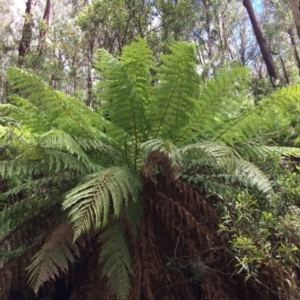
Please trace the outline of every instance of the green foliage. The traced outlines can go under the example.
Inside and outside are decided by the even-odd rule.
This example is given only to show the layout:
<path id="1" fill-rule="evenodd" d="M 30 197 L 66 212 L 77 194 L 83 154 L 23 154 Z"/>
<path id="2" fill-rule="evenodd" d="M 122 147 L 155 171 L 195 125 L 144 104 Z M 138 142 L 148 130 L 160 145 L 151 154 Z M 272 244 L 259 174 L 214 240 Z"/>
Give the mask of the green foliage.
<path id="1" fill-rule="evenodd" d="M 80 253 L 79 249 L 85 233 L 97 238 L 101 245 L 100 261 L 102 275 L 106 276 L 108 285 L 118 299 L 127 299 L 131 289 L 132 263 L 127 238 L 132 245 L 142 215 L 143 203 L 140 198 L 145 193 L 140 175 L 151 181 L 156 174 L 164 174 L 170 181 L 185 180 L 208 195 L 217 194 L 224 218 L 220 229 L 231 241 L 232 251 L 237 254 L 238 266 L 253 276 L 272 248 L 272 255 L 281 255 L 292 261 L 294 248 L 287 243 L 282 242 L 280 247 L 259 246 L 259 240 L 255 237 L 265 233 L 270 239 L 272 226 L 283 231 L 276 218 L 280 210 L 280 200 L 275 194 L 272 187 L 279 181 L 270 175 L 271 164 L 264 164 L 268 159 L 285 156 L 300 157 L 299 148 L 277 146 L 273 136 L 276 128 L 282 129 L 287 123 L 284 119 L 286 107 L 297 106 L 300 98 L 300 87 L 290 87 L 277 92 L 256 106 L 250 100 L 246 88 L 250 71 L 244 67 L 220 72 L 208 82 L 201 82 L 198 72 L 194 45 L 183 42 L 172 45 L 168 53 L 161 56 L 160 64 L 156 65 L 145 40 L 139 39 L 125 49 L 118 60 L 103 49 L 98 52 L 98 60 L 95 65 L 101 77 L 97 95 L 102 104 L 99 114 L 94 112 L 75 99 L 52 89 L 35 76 L 17 69 L 9 69 L 12 90 L 17 94 L 11 95 L 11 103 L 1 106 L 2 122 L 13 137 L 10 142 L 0 135 L 1 142 L 5 145 L 5 158 L 0 163 L 0 175 L 10 182 L 3 193 L 7 204 L 0 214 L 0 224 L 5 228 L 0 244 L 14 235 L 17 230 L 38 216 L 43 217 L 46 210 L 55 213 L 54 207 L 60 202 L 68 215 L 69 223 L 63 222 L 49 235 L 41 249 L 36 253 L 28 269 L 29 284 L 36 292 L 47 281 L 67 271 L 68 267 Z M 22 192 L 26 195 L 11 204 L 10 197 Z M 64 218 L 64 212 L 59 211 L 58 216 L 52 214 L 56 224 Z M 46 233 L 42 227 L 33 244 Z M 24 244 L 17 243 L 14 251 Z M 254 162 L 258 162 L 264 173 Z"/>
<path id="2" fill-rule="evenodd" d="M 124 229 L 121 228 L 119 224 L 116 224 L 109 228 L 108 228 L 101 234 L 100 239 L 103 245 L 100 253 L 99 262 L 103 264 L 103 269 L 102 274 L 107 277 L 108 284 L 110 288 L 114 291 L 116 295 L 118 300 L 127 300 L 130 292 L 131 280 L 130 275 L 133 275 L 131 254 L 130 253 L 129 246 Z"/>
<path id="3" fill-rule="evenodd" d="M 120 167 L 110 167 L 96 173 L 88 175 L 81 183 L 67 194 L 63 205 L 63 209 L 70 209 L 69 217 L 74 229 L 74 240 L 76 240 L 82 233 L 102 229 L 108 222 L 111 215 L 111 206 L 113 206 L 113 215 L 117 217 L 119 216 L 124 206 L 127 207 L 130 201 L 137 201 L 138 196 L 141 188 L 141 184 L 137 177 L 129 169 Z"/>
<path id="4" fill-rule="evenodd" d="M 194 46 L 186 43 L 178 43 L 170 47 L 172 54 L 166 55 L 162 55 L 161 59 L 163 63 L 161 67 L 156 69 L 158 74 L 157 77 L 158 84 L 153 89 L 153 115 L 151 115 L 154 138 L 160 137 L 169 139 L 175 141 L 180 134 L 181 129 L 188 124 L 193 117 L 197 107 L 196 102 L 199 95 L 199 88 L 200 78 L 196 70 L 196 59 Z"/>
<path id="5" fill-rule="evenodd" d="M 32 263 L 27 267 L 28 273 L 28 282 L 29 286 L 33 289 L 36 294 L 41 286 L 50 279 L 54 279 L 60 275 L 60 271 L 67 272 L 69 263 L 74 262 L 75 256 L 79 257 L 79 243 L 72 243 L 72 227 L 66 221 L 58 226 L 49 236 L 45 242 L 41 250 L 32 258 Z"/>
<path id="6" fill-rule="evenodd" d="M 300 263 L 298 254 L 299 250 L 299 235 L 297 232 L 299 225 L 299 213 L 298 209 L 293 208 L 294 212 L 288 214 L 283 217 L 278 217 L 271 212 L 260 208 L 258 200 L 247 193 L 243 192 L 231 198 L 230 202 L 225 202 L 218 208 L 224 212 L 220 226 L 219 233 L 229 238 L 230 242 L 230 250 L 236 254 L 236 273 L 246 273 L 246 280 L 252 278 L 256 279 L 259 275 L 259 271 L 262 265 L 277 265 L 279 261 L 284 264 L 285 268 L 292 268 Z"/>

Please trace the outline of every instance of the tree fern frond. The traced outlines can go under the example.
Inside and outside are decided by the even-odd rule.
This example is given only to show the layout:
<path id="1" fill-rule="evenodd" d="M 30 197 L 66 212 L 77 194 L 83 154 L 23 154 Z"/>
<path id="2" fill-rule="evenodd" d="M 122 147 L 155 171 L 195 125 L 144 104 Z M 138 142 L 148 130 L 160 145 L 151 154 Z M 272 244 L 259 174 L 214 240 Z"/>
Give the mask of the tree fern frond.
<path id="1" fill-rule="evenodd" d="M 196 100 L 198 98 L 200 90 L 199 88 L 200 78 L 196 70 L 196 60 L 195 49 L 193 45 L 182 42 L 174 44 L 170 48 L 172 54 L 160 56 L 164 65 L 156 69 L 158 73 L 157 78 L 158 84 L 154 87 L 153 94 L 153 108 L 151 121 L 153 129 L 153 138 L 168 138 L 174 142 L 180 134 L 182 129 L 188 124 L 194 115 L 197 107 Z"/>
<path id="2" fill-rule="evenodd" d="M 149 140 L 141 145 L 141 147 L 144 151 L 144 160 L 148 158 L 149 155 L 153 152 L 158 152 L 166 154 L 172 161 L 173 162 L 179 161 L 180 159 L 180 153 L 177 148 L 172 142 L 167 140 L 153 139 L 154 140 Z"/>
<path id="3" fill-rule="evenodd" d="M 47 165 L 41 163 L 37 161 L 24 161 L 20 159 L 16 159 L 14 160 L 6 160 L 0 161 L 0 175 L 5 178 L 10 178 L 14 176 L 21 175 L 25 175 L 38 174 L 42 172 L 47 171 Z"/>
<path id="4" fill-rule="evenodd" d="M 72 155 L 69 154 L 62 151 L 42 148 L 37 147 L 36 149 L 40 154 L 40 160 L 46 164 L 48 164 L 48 171 L 52 172 L 73 171 L 77 171 L 84 175 L 92 171 L 92 172 L 100 169 L 101 167 L 89 161 L 82 161 Z M 22 154 L 26 156 L 26 153 Z"/>
<path id="5" fill-rule="evenodd" d="M 300 157 L 300 148 L 292 147 L 274 146 L 245 144 L 240 147 L 238 147 L 237 151 L 246 159 L 264 159 L 271 156 L 276 155 L 284 156 L 289 157 L 291 156 L 296 157 Z"/>
<path id="6" fill-rule="evenodd" d="M 145 82 L 149 81 L 149 70 L 147 70 L 149 55 L 144 58 L 138 55 L 132 44 L 124 50 L 123 59 L 121 62 L 104 50 L 98 51 L 98 60 L 96 67 L 101 70 L 101 74 L 104 75 L 107 81 L 103 82 L 98 86 L 104 91 L 100 95 L 104 102 L 103 109 L 108 112 L 109 118 L 111 125 L 107 127 L 108 133 L 123 146 L 130 147 L 130 143 L 127 143 L 126 136 L 132 137 L 132 148 L 134 155 L 134 161 L 135 165 L 138 154 L 138 144 L 146 139 L 147 123 L 145 112 L 145 103 L 147 100 L 147 95 Z M 150 50 L 145 42 L 141 40 L 136 44 L 142 53 L 146 53 Z"/>
<path id="7" fill-rule="evenodd" d="M 28 127 L 33 132 L 37 133 L 41 133 L 47 131 L 51 129 L 51 124 L 44 113 L 39 111 L 38 107 L 37 107 L 30 103 L 26 100 L 16 95 L 12 95 L 10 98 L 11 104 L 0 104 L 0 110 L 6 115 L 8 115 L 16 119 L 20 123 L 24 126 L 24 125 Z"/>
<path id="8" fill-rule="evenodd" d="M 269 200 L 273 198 L 274 198 L 274 194 L 273 189 L 269 180 L 265 174 L 264 172 L 263 172 L 256 166 L 252 163 L 244 160 L 239 160 L 237 159 L 235 163 L 235 167 L 233 175 L 232 177 L 231 177 L 233 181 L 236 178 L 241 182 L 247 187 L 252 187 L 256 188 L 266 196 Z"/>
<path id="9" fill-rule="evenodd" d="M 131 277 L 133 274 L 131 254 L 130 254 L 128 241 L 124 231 L 119 224 L 112 225 L 114 226 L 108 228 L 101 234 L 100 239 L 102 243 L 102 247 L 99 260 L 100 263 L 103 263 L 103 267 L 102 274 L 107 277 L 107 281 L 109 286 L 116 296 L 118 300 L 126 300 L 128 299 L 131 287 Z"/>
<path id="10" fill-rule="evenodd" d="M 29 180 L 24 183 L 21 183 L 9 189 L 5 192 L 4 191 L 3 196 L 15 195 L 23 191 L 32 191 L 32 193 L 38 192 L 42 189 L 45 189 L 45 187 L 49 188 L 55 186 L 55 190 L 57 191 L 68 183 L 72 182 L 74 187 L 74 183 L 79 181 L 80 178 L 82 178 L 82 175 L 79 175 L 74 172 L 76 174 L 74 174 L 66 172 L 64 173 L 60 173 L 53 175 L 49 175 L 43 178 L 41 178 L 33 180 Z"/>
<path id="11" fill-rule="evenodd" d="M 285 115 L 287 107 L 291 107 L 291 105 L 298 106 L 300 101 L 300 86 L 291 86 L 293 87 L 282 88 L 279 92 L 275 93 L 269 98 L 262 101 L 259 105 L 249 109 L 235 118 L 229 120 L 225 123 L 219 125 L 218 130 L 216 127 L 215 141 L 221 140 L 227 143 L 229 141 L 242 143 L 247 141 L 251 138 L 255 137 L 274 129 L 274 123 L 281 119 L 279 116 Z"/>
<path id="12" fill-rule="evenodd" d="M 138 230 L 138 226 L 139 226 L 143 216 L 144 203 L 142 197 L 141 197 L 135 202 L 131 201 L 128 206 L 128 208 L 126 212 L 126 216 L 127 216 L 130 222 L 136 231 L 137 234 Z"/>
<path id="13" fill-rule="evenodd" d="M 66 272 L 68 269 L 69 263 L 73 263 L 75 259 L 75 256 L 79 257 L 79 246 L 78 242 L 73 243 L 73 231 L 71 226 L 68 222 L 64 222 L 57 227 L 47 239 L 44 244 L 40 251 L 34 256 L 31 263 L 27 268 L 28 275 L 27 277 L 29 286 L 33 289 L 36 294 L 41 286 L 46 282 L 59 276 L 61 272 Z"/>
<path id="14" fill-rule="evenodd" d="M 274 195 L 272 187 L 269 180 L 263 172 L 256 166 L 253 163 L 240 159 L 236 151 L 226 145 L 210 142 L 204 142 L 191 145 L 185 146 L 180 149 L 183 157 L 190 162 L 187 166 L 187 171 L 185 172 L 195 174 L 191 176 L 196 176 L 198 181 L 202 178 L 203 182 L 213 178 L 222 178 L 226 180 L 228 184 L 232 184 L 238 182 L 247 187 L 255 188 L 271 199 Z"/>
<path id="15" fill-rule="evenodd" d="M 85 177 L 85 180 L 67 194 L 63 205 L 63 209 L 70 209 L 69 217 L 74 229 L 74 241 L 83 233 L 92 229 L 97 230 L 101 229 L 107 224 L 109 215 L 113 211 L 114 216 L 119 216 L 124 203 L 126 208 L 130 200 L 136 201 L 141 188 L 141 184 L 137 176 L 128 169 L 123 167 L 111 167 Z"/>
<path id="16" fill-rule="evenodd" d="M 78 158 L 79 159 L 88 160 L 88 159 L 85 153 L 80 147 L 76 141 L 68 134 L 66 132 L 59 130 L 56 129 L 48 131 L 40 136 L 40 140 L 39 142 L 42 147 L 48 148 L 52 148 L 56 149 L 65 150 L 71 154 L 75 154 Z"/>
<path id="17" fill-rule="evenodd" d="M 197 107 L 190 121 L 181 132 L 181 133 L 177 138 L 178 141 L 184 141 L 188 135 L 189 136 L 198 134 L 202 136 L 207 135 L 212 137 L 215 136 L 214 127 L 222 120 L 228 120 L 228 117 L 232 118 L 233 111 L 234 112 L 238 113 L 242 105 L 242 98 L 239 91 L 244 89 L 247 84 L 249 73 L 249 69 L 245 67 L 240 67 L 229 71 L 225 70 L 221 72 L 212 79 L 207 82 L 206 84 L 201 86 L 201 91 L 199 90 L 199 94 L 197 98 Z"/>
<path id="18" fill-rule="evenodd" d="M 140 38 L 135 42 L 134 42 L 129 46 L 124 47 L 123 52 L 120 58 L 121 62 L 123 62 L 126 71 L 130 77 L 136 88 L 138 92 L 140 98 L 143 102 L 146 109 L 149 108 L 150 100 L 150 94 L 151 84 L 150 71 L 153 67 L 153 56 L 152 52 L 149 47 L 147 41 L 144 39 Z M 145 122 L 149 121 L 148 119 L 144 119 Z"/>
<path id="19" fill-rule="evenodd" d="M 210 157 L 216 160 L 217 161 L 223 160 L 225 158 L 231 158 L 238 157 L 238 153 L 233 149 L 227 145 L 213 142 L 201 142 L 193 144 L 192 144 L 181 147 L 179 150 L 181 154 L 190 160 L 193 159 L 197 159 L 203 157 Z"/>
<path id="20" fill-rule="evenodd" d="M 50 210 L 58 203 L 62 203 L 62 197 L 52 192 L 52 197 L 42 199 L 35 195 L 24 199 L 9 206 L 0 212 L 0 229 L 1 227 L 0 236 L 0 241 L 4 240 L 11 232 L 22 226 L 26 222 L 35 216 L 41 214 L 43 214 L 49 210 Z"/>
<path id="21" fill-rule="evenodd" d="M 92 111 L 85 105 L 76 99 L 58 91 L 56 91 L 47 85 L 38 77 L 23 70 L 15 68 L 9 68 L 8 72 L 11 88 L 27 101 L 37 108 L 43 114 L 47 115 L 47 119 L 52 128 L 58 128 L 70 134 L 80 136 L 93 136 L 96 134 L 100 134 L 105 124 L 105 120 Z"/>

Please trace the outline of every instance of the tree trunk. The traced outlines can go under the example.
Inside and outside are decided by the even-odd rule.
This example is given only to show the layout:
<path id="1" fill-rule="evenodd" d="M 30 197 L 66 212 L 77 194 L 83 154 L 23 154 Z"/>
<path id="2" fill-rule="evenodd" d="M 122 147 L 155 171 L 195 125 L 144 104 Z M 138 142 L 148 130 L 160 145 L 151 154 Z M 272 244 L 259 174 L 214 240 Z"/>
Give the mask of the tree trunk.
<path id="1" fill-rule="evenodd" d="M 293 29 L 291 27 L 288 31 L 288 33 L 290 37 L 292 46 L 293 46 L 294 53 L 295 59 L 296 60 L 299 71 L 300 73 L 300 58 L 296 45 Z"/>
<path id="2" fill-rule="evenodd" d="M 264 60 L 268 71 L 268 73 L 271 78 L 271 79 L 273 86 L 277 85 L 279 80 L 279 76 L 277 72 L 276 67 L 269 49 L 267 45 L 266 41 L 263 35 L 258 21 L 253 7 L 251 1 L 252 0 L 243 0 L 243 4 L 245 7 L 248 13 L 253 29 L 262 54 Z"/>
<path id="3" fill-rule="evenodd" d="M 46 27 L 42 29 L 41 29 L 40 33 L 41 43 L 41 50 L 44 50 L 46 46 L 46 40 L 48 32 L 48 29 L 50 25 L 50 21 L 51 7 L 51 0 L 47 0 L 45 10 L 44 12 L 43 19 L 45 23 Z"/>
<path id="4" fill-rule="evenodd" d="M 30 51 L 30 47 L 32 36 L 33 17 L 34 9 L 36 4 L 36 0 L 29 0 L 26 2 L 25 19 L 23 27 L 22 35 L 19 47 L 19 59 L 18 63 L 19 67 L 24 67 L 26 62 L 25 57 L 29 52 Z"/>
<path id="5" fill-rule="evenodd" d="M 94 42 L 92 37 L 90 35 L 88 38 L 87 58 L 88 62 L 87 71 L 87 105 L 91 108 L 93 108 L 94 104 L 93 97 L 93 85 L 92 68 L 93 52 L 94 46 Z"/>
<path id="6" fill-rule="evenodd" d="M 297 34 L 300 39 L 300 12 L 298 4 L 299 6 L 299 1 L 297 0 L 290 0 L 290 3 L 293 15 L 294 22 L 297 30 Z"/>
<path id="7" fill-rule="evenodd" d="M 38 68 L 40 64 L 43 59 L 43 54 L 46 49 L 47 45 L 46 39 L 48 34 L 48 30 L 50 26 L 51 3 L 51 0 L 47 0 L 46 5 L 44 12 L 43 19 L 44 23 L 41 28 L 39 34 L 39 40 L 37 48 L 37 53 L 38 51 L 37 57 L 34 59 L 32 68 Z"/>
<path id="8" fill-rule="evenodd" d="M 209 10 L 210 8 L 210 6 L 207 0 L 203 0 L 203 3 L 205 11 L 206 21 L 205 19 L 206 24 L 204 26 L 205 29 L 207 34 L 207 40 L 208 50 L 207 48 L 208 56 L 211 57 L 212 55 L 212 47 L 211 30 L 211 15 Z"/>
<path id="9" fill-rule="evenodd" d="M 290 82 L 286 67 L 284 61 L 282 57 L 280 55 L 280 59 L 284 75 L 287 85 L 290 85 Z"/>
<path id="10" fill-rule="evenodd" d="M 88 32 L 88 38 L 87 36 L 88 41 L 87 50 L 87 105 L 91 108 L 93 108 L 94 104 L 93 97 L 93 84 L 92 69 L 92 65 L 94 46 L 94 37 L 93 37 L 91 32 Z M 91 0 L 85 0 L 85 4 L 87 5 L 91 5 Z"/>

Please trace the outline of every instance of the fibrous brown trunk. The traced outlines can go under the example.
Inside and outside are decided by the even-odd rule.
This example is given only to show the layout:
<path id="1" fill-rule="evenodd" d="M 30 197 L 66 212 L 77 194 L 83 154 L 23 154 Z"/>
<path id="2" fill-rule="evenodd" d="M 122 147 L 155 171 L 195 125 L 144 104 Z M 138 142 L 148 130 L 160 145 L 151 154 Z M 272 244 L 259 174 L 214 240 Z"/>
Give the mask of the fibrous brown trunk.
<path id="1" fill-rule="evenodd" d="M 19 67 L 24 67 L 26 62 L 25 57 L 29 52 L 30 51 L 30 47 L 32 36 L 33 17 L 34 9 L 36 4 L 36 0 L 29 0 L 26 2 L 25 19 L 23 27 L 22 35 L 19 47 L 19 61 L 18 63 Z"/>
<path id="2" fill-rule="evenodd" d="M 277 72 L 275 64 L 262 32 L 253 7 L 251 0 L 243 0 L 243 4 L 245 7 L 249 16 L 253 29 L 262 54 L 264 60 L 268 71 L 268 73 L 271 78 L 272 84 L 275 85 L 277 84 L 279 80 L 279 76 Z"/>

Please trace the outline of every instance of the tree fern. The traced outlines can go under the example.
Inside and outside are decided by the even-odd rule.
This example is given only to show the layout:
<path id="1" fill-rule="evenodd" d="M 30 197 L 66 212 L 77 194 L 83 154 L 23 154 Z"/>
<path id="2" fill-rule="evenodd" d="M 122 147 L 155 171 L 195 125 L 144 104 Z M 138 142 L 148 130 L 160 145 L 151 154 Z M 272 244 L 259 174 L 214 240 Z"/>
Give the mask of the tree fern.
<path id="1" fill-rule="evenodd" d="M 84 181 L 67 194 L 63 205 L 63 209 L 70 209 L 69 214 L 70 221 L 72 222 L 74 230 L 74 241 L 83 233 L 92 230 L 98 230 L 102 228 L 107 224 L 111 212 L 112 210 L 115 217 L 119 216 L 124 205 L 128 206 L 129 201 L 136 201 L 141 187 L 141 183 L 134 173 L 128 169 L 123 167 L 111 167 L 85 177 Z"/>
<path id="2" fill-rule="evenodd" d="M 161 63 L 155 62 L 145 40 L 138 39 L 133 45 L 126 47 L 118 60 L 103 50 L 99 51 L 96 65 L 101 80 L 97 92 L 101 106 L 97 114 L 75 99 L 53 89 L 30 73 L 12 68 L 9 72 L 12 91 L 16 93 L 10 96 L 10 104 L 0 105 L 1 115 L 0 122 L 5 128 L 0 133 L 1 146 L 4 150 L 0 166 L 0 175 L 7 180 L 2 191 L 2 204 L 0 214 L 0 227 L 4 228 L 0 238 L 0 247 L 6 257 L 8 248 L 15 254 L 24 244 L 26 248 L 20 255 L 20 263 L 28 265 L 29 256 L 36 253 L 27 270 L 29 285 L 36 293 L 43 284 L 67 271 L 69 265 L 82 253 L 91 260 L 85 272 L 90 278 L 98 271 L 100 286 L 109 285 L 109 296 L 112 291 L 118 299 L 127 299 L 135 293 L 136 299 L 160 297 L 159 290 L 155 292 L 152 283 L 169 281 L 177 298 L 183 295 L 177 283 L 184 280 L 190 295 L 195 295 L 188 269 L 178 266 L 179 273 L 169 269 L 171 257 L 200 257 L 205 261 L 201 251 L 214 248 L 214 255 L 228 267 L 235 258 L 229 251 L 224 257 L 218 251 L 226 246 L 223 237 L 216 236 L 217 218 L 212 208 L 196 190 L 200 190 L 233 199 L 237 193 L 247 190 L 264 201 L 264 210 L 277 204 L 269 179 L 252 161 L 265 158 L 270 155 L 300 156 L 299 148 L 278 147 L 273 139 L 264 135 L 284 126 L 286 121 L 274 121 L 274 116 L 284 116 L 284 108 L 299 104 L 300 88 L 289 88 L 277 93 L 257 106 L 252 105 L 246 90 L 249 70 L 245 68 L 221 71 L 207 82 L 200 82 L 194 46 L 187 43 L 177 43 L 171 46 L 168 53 L 161 56 Z M 207 286 L 208 277 L 204 276 L 201 285 L 201 296 L 208 297 Z M 87 233 L 97 241 L 90 247 L 85 247 L 83 237 Z M 0 279 L 5 278 L 5 290 L 9 289 L 14 282 L 0 272 Z M 27 251 L 32 245 L 36 246 L 47 236 L 41 250 Z M 11 199 L 20 192 L 24 194 L 15 202 Z M 211 277 L 221 284 L 221 277 Z M 5 138 L 4 132 L 10 132 L 10 138 Z M 19 285 L 18 271 L 14 275 Z M 6 265 L 10 272 L 15 266 Z M 93 266 L 97 259 L 101 266 Z M 68 221 L 62 221 L 68 212 Z M 193 189 L 182 181 L 192 184 Z M 57 208 L 62 203 L 63 211 Z M 207 258 L 206 263 L 210 264 L 212 260 Z M 167 276 L 160 270 L 167 270 Z"/>

